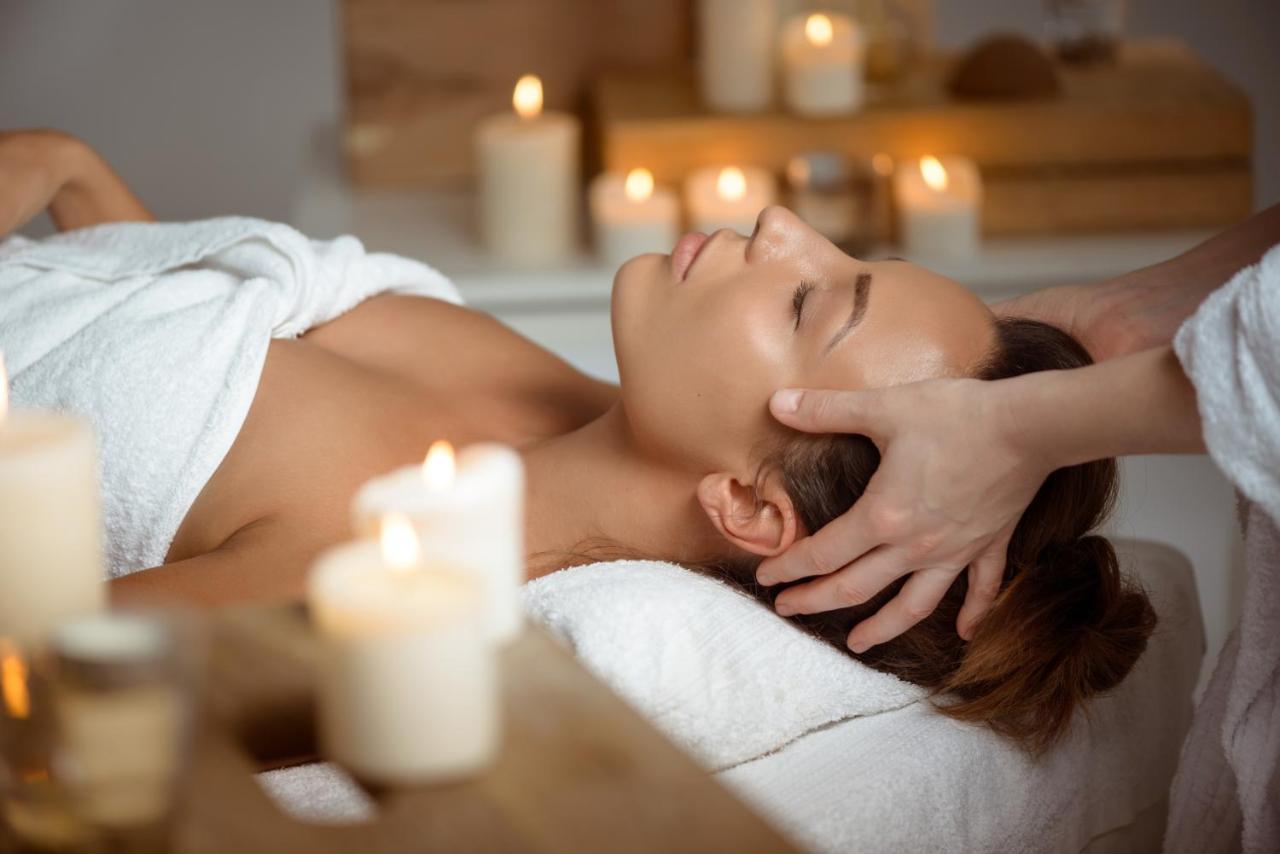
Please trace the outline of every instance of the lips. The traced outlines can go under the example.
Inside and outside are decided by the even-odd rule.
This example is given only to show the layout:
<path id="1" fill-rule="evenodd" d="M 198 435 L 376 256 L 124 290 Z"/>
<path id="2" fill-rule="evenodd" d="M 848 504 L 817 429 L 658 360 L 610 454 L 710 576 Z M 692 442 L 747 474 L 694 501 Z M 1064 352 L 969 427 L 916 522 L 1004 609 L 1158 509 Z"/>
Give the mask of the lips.
<path id="1" fill-rule="evenodd" d="M 675 245 L 671 254 L 672 271 L 678 281 L 684 281 L 690 268 L 703 248 L 709 240 L 706 234 L 699 232 L 692 232 L 680 238 Z"/>

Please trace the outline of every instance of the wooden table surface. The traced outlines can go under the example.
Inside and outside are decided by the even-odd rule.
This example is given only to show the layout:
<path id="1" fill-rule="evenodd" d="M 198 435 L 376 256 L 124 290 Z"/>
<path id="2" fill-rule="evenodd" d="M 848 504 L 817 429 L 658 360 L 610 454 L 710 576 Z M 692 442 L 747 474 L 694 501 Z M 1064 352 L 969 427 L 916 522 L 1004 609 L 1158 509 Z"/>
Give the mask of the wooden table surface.
<path id="1" fill-rule="evenodd" d="M 180 815 L 175 848 L 183 854 L 272 851 L 353 852 L 447 851 L 452 852 L 695 852 L 794 852 L 794 847 L 592 676 L 561 645 L 541 629 L 533 626 L 503 651 L 505 739 L 498 763 L 484 775 L 462 783 L 372 792 L 379 814 L 369 823 L 329 826 L 307 824 L 284 815 L 252 778 L 259 768 L 315 755 L 312 690 L 315 651 L 301 609 L 261 608 L 228 612 L 211 623 L 204 720 L 195 739 L 192 775 Z"/>

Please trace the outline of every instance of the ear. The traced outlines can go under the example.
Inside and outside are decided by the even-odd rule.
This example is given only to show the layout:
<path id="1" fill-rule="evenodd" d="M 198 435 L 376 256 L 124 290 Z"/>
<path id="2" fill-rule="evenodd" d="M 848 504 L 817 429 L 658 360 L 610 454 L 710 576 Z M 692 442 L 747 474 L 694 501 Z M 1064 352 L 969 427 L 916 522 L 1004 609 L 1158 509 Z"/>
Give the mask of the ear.
<path id="1" fill-rule="evenodd" d="M 739 548 L 756 555 L 768 557 L 784 552 L 798 537 L 798 527 L 793 505 L 790 498 L 773 477 L 767 478 L 759 488 L 739 480 L 729 473 L 719 472 L 704 476 L 697 488 L 698 501 L 714 526 L 724 538 Z"/>

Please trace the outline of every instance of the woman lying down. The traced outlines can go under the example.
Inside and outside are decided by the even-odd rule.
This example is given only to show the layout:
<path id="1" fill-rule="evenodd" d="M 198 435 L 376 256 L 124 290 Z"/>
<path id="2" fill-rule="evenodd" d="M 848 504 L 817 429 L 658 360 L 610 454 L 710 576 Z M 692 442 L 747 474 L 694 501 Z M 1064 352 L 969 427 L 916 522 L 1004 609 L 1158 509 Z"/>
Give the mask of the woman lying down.
<path id="1" fill-rule="evenodd" d="M 84 229 L 36 242 L 13 237 L 0 244 L 0 344 L 7 352 L 16 403 L 74 409 L 92 421 L 99 435 L 112 593 L 118 601 L 164 598 L 206 605 L 299 597 L 308 566 L 319 551 L 350 536 L 348 504 L 357 486 L 372 476 L 418 460 L 433 439 L 503 441 L 519 447 L 527 465 L 529 575 L 538 576 L 603 555 L 659 558 L 727 578 L 768 603 L 777 592 L 753 585 L 755 565 L 842 514 L 858 498 L 878 464 L 877 448 L 866 438 L 794 433 L 770 418 L 767 401 L 778 387 L 869 388 L 946 375 L 989 379 L 1087 364 L 1088 353 L 1065 332 L 1035 321 L 997 317 L 959 284 L 902 260 L 868 262 L 844 254 L 782 207 L 767 208 L 750 237 L 727 231 L 682 237 L 670 255 L 639 255 L 616 272 L 611 320 L 621 383 L 616 387 L 591 379 L 490 317 L 455 304 L 453 288 L 433 270 L 405 259 L 368 254 L 351 238 L 313 243 L 286 226 L 239 218 L 180 224 L 116 221 L 152 219 L 112 171 L 82 142 L 48 132 L 0 135 L 0 231 L 9 232 L 47 206 L 59 229 Z M 962 573 L 938 609 L 905 634 L 857 656 L 866 664 L 949 696 L 940 706 L 951 717 L 984 723 L 1034 750 L 1051 745 L 1084 701 L 1122 681 L 1144 649 L 1156 619 L 1145 595 L 1123 581 L 1110 543 L 1093 532 L 1107 513 L 1117 478 L 1113 460 L 1061 469 L 1048 478 L 1011 539 L 1002 593 L 967 644 L 953 628 L 967 587 Z M 900 582 L 860 606 L 795 620 L 843 649 L 848 630 L 896 594 Z"/>

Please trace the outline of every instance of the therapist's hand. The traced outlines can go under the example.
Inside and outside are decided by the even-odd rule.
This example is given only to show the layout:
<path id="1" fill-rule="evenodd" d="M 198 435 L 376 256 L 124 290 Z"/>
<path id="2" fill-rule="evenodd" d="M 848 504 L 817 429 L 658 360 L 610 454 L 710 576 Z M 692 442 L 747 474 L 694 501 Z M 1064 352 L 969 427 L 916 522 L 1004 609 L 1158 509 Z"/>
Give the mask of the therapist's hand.
<path id="1" fill-rule="evenodd" d="M 938 379 L 882 389 L 861 391 L 779 391 L 769 404 L 776 419 L 798 430 L 820 433 L 854 433 L 868 436 L 879 449 L 883 459 L 863 495 L 845 515 L 760 566 L 756 578 L 765 585 L 817 576 L 816 580 L 784 590 L 775 601 L 780 614 L 822 612 L 864 603 L 902 575 L 911 575 L 896 597 L 853 629 L 847 642 L 856 653 L 894 638 L 931 613 L 959 574 L 969 571 L 969 590 L 957 621 L 957 631 L 967 639 L 1000 590 L 1009 539 L 1022 514 L 1053 467 L 1017 442 L 1016 408 L 1003 401 L 999 383 L 967 379 Z"/>

